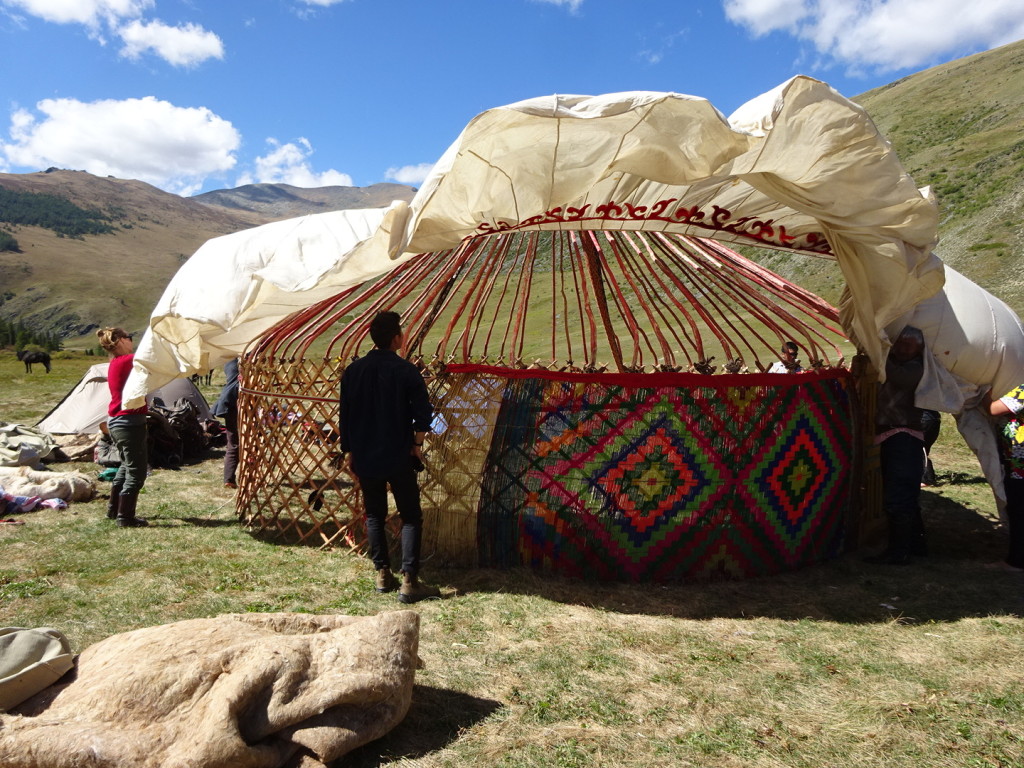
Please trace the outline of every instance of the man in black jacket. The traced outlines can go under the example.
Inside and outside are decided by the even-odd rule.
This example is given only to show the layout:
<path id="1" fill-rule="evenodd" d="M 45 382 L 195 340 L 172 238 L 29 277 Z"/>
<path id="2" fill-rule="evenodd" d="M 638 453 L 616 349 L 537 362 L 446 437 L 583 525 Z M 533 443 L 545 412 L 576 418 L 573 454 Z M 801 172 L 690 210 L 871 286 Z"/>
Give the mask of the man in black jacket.
<path id="1" fill-rule="evenodd" d="M 385 526 L 387 511 L 387 488 L 391 489 L 402 523 L 401 539 L 403 580 L 398 597 L 402 603 L 412 603 L 428 597 L 439 597 L 439 590 L 420 583 L 418 579 L 422 530 L 422 513 L 416 473 L 423 468 L 421 451 L 425 435 L 430 429 L 432 410 L 423 378 L 415 366 L 398 355 L 404 340 L 398 313 L 387 311 L 378 314 L 370 324 L 370 335 L 376 348 L 350 364 L 343 373 L 340 389 L 340 447 L 359 482 L 363 495 L 370 556 L 377 571 L 376 588 L 379 593 L 393 591 L 398 585 L 390 567 Z"/>

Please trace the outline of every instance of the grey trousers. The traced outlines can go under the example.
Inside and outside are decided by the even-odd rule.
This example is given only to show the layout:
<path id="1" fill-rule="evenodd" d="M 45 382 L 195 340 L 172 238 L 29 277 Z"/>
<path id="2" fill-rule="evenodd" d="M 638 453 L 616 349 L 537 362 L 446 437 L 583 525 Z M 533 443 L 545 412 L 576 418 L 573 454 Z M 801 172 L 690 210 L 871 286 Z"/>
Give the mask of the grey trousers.
<path id="1" fill-rule="evenodd" d="M 139 492 L 145 483 L 148 466 L 148 443 L 146 417 L 141 413 L 111 418 L 108 423 L 110 436 L 121 457 L 121 465 L 113 482 L 122 485 L 122 495 Z"/>

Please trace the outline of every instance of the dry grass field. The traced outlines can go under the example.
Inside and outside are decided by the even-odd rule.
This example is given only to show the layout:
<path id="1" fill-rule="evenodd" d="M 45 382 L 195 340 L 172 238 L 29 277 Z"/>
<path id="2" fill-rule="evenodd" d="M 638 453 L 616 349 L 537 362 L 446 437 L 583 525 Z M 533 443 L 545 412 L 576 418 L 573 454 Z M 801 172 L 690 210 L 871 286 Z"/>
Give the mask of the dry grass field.
<path id="1" fill-rule="evenodd" d="M 907 567 L 867 565 L 859 552 L 799 573 L 747 581 L 654 586 L 568 581 L 515 571 L 441 569 L 426 561 L 424 578 L 441 586 L 446 599 L 416 604 L 422 620 L 419 673 L 411 711 L 397 729 L 342 761 L 346 766 L 718 766 L 730 768 L 887 766 L 1009 768 L 1024 764 L 1024 577 L 985 567 L 1003 555 L 1005 539 L 977 465 L 947 419 L 933 455 L 941 484 L 922 493 L 933 554 Z M 68 635 L 77 651 L 111 634 L 160 623 L 232 612 L 291 611 L 366 615 L 398 608 L 393 596 L 376 596 L 369 562 L 346 551 L 323 551 L 260 540 L 237 525 L 231 493 L 220 486 L 220 454 L 214 450 L 204 462 L 152 473 L 138 510 L 153 523 L 148 529 L 118 529 L 104 518 L 104 499 L 24 515 L 24 526 L 0 526 L 0 626 L 54 626 Z M 0 353 L 0 420 L 33 424 L 61 397 L 95 358 L 56 359 L 53 372 L 27 375 L 11 353 Z M 94 474 L 96 465 L 78 464 L 73 467 Z"/>

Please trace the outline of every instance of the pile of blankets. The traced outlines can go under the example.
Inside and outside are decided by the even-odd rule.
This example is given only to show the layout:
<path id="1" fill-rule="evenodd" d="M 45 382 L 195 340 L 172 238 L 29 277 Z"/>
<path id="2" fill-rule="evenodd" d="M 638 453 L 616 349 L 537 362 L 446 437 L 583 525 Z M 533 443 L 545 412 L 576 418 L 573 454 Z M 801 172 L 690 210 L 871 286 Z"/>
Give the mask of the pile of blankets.
<path id="1" fill-rule="evenodd" d="M 65 509 L 70 502 L 89 501 L 97 495 L 97 481 L 80 472 L 61 472 L 35 471 L 26 466 L 15 468 L 0 468 L 0 519 L 9 515 L 32 511 L 40 507 Z"/>

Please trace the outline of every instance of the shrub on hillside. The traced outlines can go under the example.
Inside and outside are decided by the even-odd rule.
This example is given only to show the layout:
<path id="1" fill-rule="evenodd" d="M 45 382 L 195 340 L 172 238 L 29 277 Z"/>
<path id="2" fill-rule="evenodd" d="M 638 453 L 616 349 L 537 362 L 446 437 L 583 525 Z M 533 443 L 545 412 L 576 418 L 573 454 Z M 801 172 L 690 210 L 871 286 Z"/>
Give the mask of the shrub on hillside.
<path id="1" fill-rule="evenodd" d="M 0 231 L 0 252 L 8 251 L 15 252 L 20 252 L 20 247 L 16 239 L 10 234 L 1 230 Z"/>
<path id="2" fill-rule="evenodd" d="M 49 229 L 60 235 L 78 238 L 87 234 L 104 234 L 113 232 L 114 228 L 108 223 L 110 219 L 98 210 L 84 209 L 64 198 L 48 194 L 17 192 L 0 187 L 0 220 L 13 224 L 37 226 Z"/>

